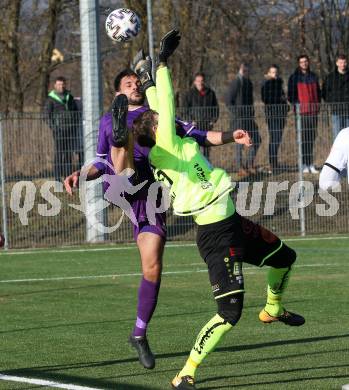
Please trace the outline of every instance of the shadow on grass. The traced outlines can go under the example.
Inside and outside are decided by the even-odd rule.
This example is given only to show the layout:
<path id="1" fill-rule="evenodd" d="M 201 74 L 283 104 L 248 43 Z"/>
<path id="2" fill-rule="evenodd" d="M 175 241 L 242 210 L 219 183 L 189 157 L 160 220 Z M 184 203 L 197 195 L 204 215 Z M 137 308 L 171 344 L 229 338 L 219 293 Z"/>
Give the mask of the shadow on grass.
<path id="1" fill-rule="evenodd" d="M 127 318 L 111 320 L 101 321 L 93 321 L 73 323 L 64 323 L 52 325 L 44 326 L 33 327 L 14 329 L 0 331 L 0 334 L 7 334 L 30 331 L 39 330 L 60 328 L 69 327 L 98 325 L 105 324 L 109 324 L 127 322 L 131 322 L 135 320 L 133 316 L 132 318 Z M 185 316 L 191 316 L 199 314 L 206 314 L 213 315 L 215 311 L 209 308 L 207 309 L 193 312 L 193 311 L 178 313 L 178 312 L 166 314 L 156 314 L 155 319 L 162 318 L 167 318 Z M 55 292 L 63 290 L 71 290 L 83 288 L 89 288 L 85 286 L 86 287 L 80 287 L 46 290 L 36 291 L 30 292 L 18 293 L 18 295 L 26 295 L 38 293 Z M 263 304 L 259 304 L 255 305 L 246 305 L 244 310 L 254 308 L 260 308 Z M 292 303 L 304 302 L 304 300 L 293 300 L 287 302 Z M 103 284 L 102 287 L 108 286 L 108 284 Z M 1 297 L 7 297 L 5 294 Z M 8 295 L 8 296 L 15 295 L 17 294 Z M 90 287 L 96 287 L 95 285 Z"/>
<path id="2" fill-rule="evenodd" d="M 13 333 L 30 331 L 39 330 L 61 328 L 70 327 L 89 326 L 94 325 L 98 326 L 102 324 L 115 324 L 124 322 L 128 322 L 132 323 L 136 319 L 133 317 L 131 318 L 127 318 L 111 320 L 101 321 L 93 321 L 73 323 L 64 323 L 52 325 L 25 328 L 15 329 L 0 331 L 0 334 L 8 334 Z M 156 318 L 177 317 L 182 316 L 186 316 L 190 315 L 192 316 L 197 314 L 212 313 L 212 310 L 209 309 L 193 312 L 192 311 L 188 312 L 168 314 L 157 315 Z"/>
<path id="3" fill-rule="evenodd" d="M 224 351 L 231 352 L 249 350 L 258 349 L 266 347 L 280 346 L 285 345 L 304 344 L 323 341 L 330 340 L 345 338 L 349 338 L 349 333 L 347 334 L 338 335 L 324 336 L 314 337 L 295 339 L 285 340 L 281 340 L 255 344 L 245 345 L 234 346 L 218 348 L 216 351 L 222 352 Z"/>
<path id="4" fill-rule="evenodd" d="M 274 360 L 278 361 L 286 359 L 287 360 L 291 358 L 297 358 L 307 356 L 319 355 L 333 353 L 348 352 L 347 348 L 343 349 L 341 349 L 329 350 L 308 352 L 293 354 L 286 354 L 275 356 L 267 357 L 263 356 L 263 361 L 274 361 Z M 255 358 L 257 359 L 249 359 L 238 361 L 233 361 L 235 362 L 230 361 L 226 363 L 211 364 L 211 367 L 217 366 L 218 367 L 237 365 L 246 364 L 256 363 L 260 363 L 262 359 L 258 358 Z"/>
<path id="5" fill-rule="evenodd" d="M 138 358 L 133 358 L 117 359 L 93 362 L 85 362 L 69 364 L 57 365 L 42 366 L 30 368 L 26 368 L 14 369 L 9 371 L 3 372 L 3 374 L 14 375 L 27 375 L 33 371 L 42 373 L 48 371 L 54 371 L 74 369 L 89 368 L 131 363 L 138 362 Z M 299 344 L 304 344 L 324 341 L 337 339 L 348 338 L 349 334 L 345 334 L 341 335 L 337 335 L 296 339 L 274 341 L 263 343 L 242 345 L 218 348 L 214 352 L 236 352 L 248 350 L 262 349 L 263 348 L 277 346 Z M 181 351 L 179 352 L 156 354 L 156 359 L 163 359 L 187 356 L 190 351 Z M 263 360 L 269 360 L 267 358 Z M 269 358 L 274 359 L 275 357 Z"/>
<path id="6" fill-rule="evenodd" d="M 261 386 L 280 384 L 282 386 L 283 384 L 300 382 L 307 381 L 318 380 L 335 379 L 348 378 L 348 375 L 336 375 L 330 374 L 327 376 L 319 376 L 296 378 L 282 380 L 272 381 L 266 381 L 252 382 L 241 384 L 235 384 L 226 386 L 226 385 L 210 387 L 205 387 L 205 390 L 227 389 L 244 387 L 245 388 L 249 387 L 253 387 L 257 388 Z M 299 384 L 300 390 L 304 385 Z M 215 378 L 218 379 L 220 378 Z"/>
<path id="7" fill-rule="evenodd" d="M 201 381 L 196 382 L 198 383 L 204 383 L 212 381 L 233 378 L 239 378 L 255 376 L 264 375 L 271 375 L 284 374 L 303 371 L 316 370 L 336 368 L 342 368 L 349 367 L 349 364 L 341 364 L 343 365 L 333 364 L 335 365 L 315 366 L 310 367 L 312 368 L 306 367 L 298 367 L 290 369 L 278 370 L 262 371 L 256 372 L 252 372 L 245 374 L 234 374 L 230 375 L 213 377 L 207 378 Z M 301 379 L 305 380 L 308 378 L 304 377 Z M 331 374 L 328 375 L 331 377 Z"/>
<path id="8" fill-rule="evenodd" d="M 322 351 L 308 352 L 300 354 L 285 354 L 281 356 L 263 357 L 263 362 L 276 360 L 279 361 L 283 359 L 287 359 L 300 357 L 307 356 L 307 357 L 315 355 L 327 354 L 337 352 L 335 353 L 344 352 L 348 352 L 348 349 L 338 349 L 336 350 L 330 350 Z M 221 362 L 216 364 L 210 364 L 210 368 L 219 367 L 221 368 L 225 366 L 229 366 L 231 370 L 232 365 L 242 365 L 252 363 L 261 363 L 261 358 L 256 359 L 247 360 L 239 361 L 229 361 L 223 364 Z M 168 373 L 173 373 L 176 371 L 173 367 L 172 369 L 167 369 L 157 370 L 152 372 L 148 372 L 147 375 L 154 374 L 170 372 Z M 139 376 L 143 376 L 145 373 L 134 373 L 128 374 L 118 375 L 118 378 L 126 378 L 132 376 L 132 377 Z M 211 379 L 208 379 L 197 382 L 200 383 L 204 383 Z M 239 377 L 245 375 L 234 375 L 234 377 Z M 213 381 L 220 378 L 211 378 Z M 253 374 L 249 374 L 244 376 L 249 376 Z"/>

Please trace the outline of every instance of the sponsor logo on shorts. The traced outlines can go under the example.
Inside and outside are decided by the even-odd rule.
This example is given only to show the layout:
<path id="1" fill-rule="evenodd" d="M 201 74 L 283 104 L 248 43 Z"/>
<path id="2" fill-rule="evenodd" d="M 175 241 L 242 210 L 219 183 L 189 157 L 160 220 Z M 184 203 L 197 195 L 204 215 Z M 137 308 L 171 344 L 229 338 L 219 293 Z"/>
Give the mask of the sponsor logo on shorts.
<path id="1" fill-rule="evenodd" d="M 242 275 L 242 263 L 240 262 L 234 262 L 234 269 L 233 273 L 235 276 Z"/>
<path id="2" fill-rule="evenodd" d="M 217 292 L 221 289 L 220 288 L 219 284 L 214 284 L 216 285 L 212 285 L 212 289 L 213 293 Z"/>

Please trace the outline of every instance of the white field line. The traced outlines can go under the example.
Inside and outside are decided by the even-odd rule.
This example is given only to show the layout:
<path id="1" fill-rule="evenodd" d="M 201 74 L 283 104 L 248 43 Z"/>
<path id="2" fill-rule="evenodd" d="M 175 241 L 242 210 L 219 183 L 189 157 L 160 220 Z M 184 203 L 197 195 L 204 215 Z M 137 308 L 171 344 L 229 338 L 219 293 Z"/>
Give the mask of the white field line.
<path id="1" fill-rule="evenodd" d="M 14 283 L 37 282 L 53 281 L 76 280 L 86 280 L 90 279 L 111 278 L 118 278 L 127 277 L 142 276 L 142 273 L 128 273 L 124 274 L 115 274 L 97 275 L 75 276 L 69 276 L 46 278 L 36 278 L 20 279 L 4 280 L 0 280 L 0 283 Z M 162 272 L 162 275 L 189 274 L 207 272 L 207 269 L 198 269 L 196 270 L 188 270 L 168 271 Z M 328 267 L 341 266 L 348 266 L 349 264 L 341 264 L 331 263 L 323 264 L 325 263 L 297 265 L 296 264 L 295 268 L 315 267 L 323 267 L 330 266 Z M 243 267 L 244 271 L 248 269 L 248 274 L 254 274 L 257 272 L 249 270 L 257 270 L 259 267 Z M 203 263 L 197 263 L 201 265 Z"/>
<path id="2" fill-rule="evenodd" d="M 54 388 L 66 389 L 71 390 L 103 390 L 101 389 L 95 388 L 70 384 L 64 384 L 62 383 L 45 380 L 28 378 L 24 377 L 13 376 L 0 374 L 0 380 L 16 382 L 25 383 L 43 386 Z"/>
<path id="3" fill-rule="evenodd" d="M 137 248 L 135 244 L 128 246 L 109 247 L 97 248 L 80 248 L 58 249 L 43 250 L 37 249 L 31 249 L 19 251 L 5 251 L 1 253 L 0 257 L 4 255 L 24 255 L 32 253 L 42 254 L 59 253 L 87 252 L 93 252 L 114 251 L 131 250 Z M 349 239 L 349 236 L 327 236 L 325 237 L 315 237 L 295 238 L 285 239 L 282 241 L 289 242 L 311 241 L 320 240 L 338 240 Z M 192 247 L 197 245 L 194 243 L 183 243 L 181 244 L 166 244 L 166 248 L 188 247 Z"/>
<path id="4" fill-rule="evenodd" d="M 93 279 L 106 278 L 130 277 L 137 276 L 142 276 L 142 273 L 129 273 L 125 274 L 115 274 L 97 275 L 93 275 L 64 277 L 42 278 L 23 279 L 5 280 L 0 280 L 0 283 L 12 283 L 29 282 L 52 281 L 75 280 Z M 207 272 L 206 268 L 201 270 L 173 271 L 162 272 L 162 275 L 181 274 L 192 273 L 203 272 Z"/>
<path id="5" fill-rule="evenodd" d="M 115 251 L 128 250 L 137 249 L 137 245 L 134 245 L 130 246 L 111 247 L 95 248 L 81 248 L 61 249 L 41 250 L 39 249 L 35 250 L 27 249 L 29 250 L 17 251 L 11 251 L 11 250 L 7 252 L 4 251 L 0 256 L 5 255 L 24 255 L 32 253 L 40 254 L 63 253 L 86 252 Z M 186 246 L 195 246 L 195 244 L 186 244 Z M 166 245 L 166 247 L 172 247 L 176 245 L 174 245 Z"/>
<path id="6" fill-rule="evenodd" d="M 306 241 L 323 240 L 334 240 L 349 239 L 349 236 L 329 236 L 323 237 L 319 236 L 321 237 L 313 237 L 297 238 L 283 239 L 283 241 L 288 242 Z"/>

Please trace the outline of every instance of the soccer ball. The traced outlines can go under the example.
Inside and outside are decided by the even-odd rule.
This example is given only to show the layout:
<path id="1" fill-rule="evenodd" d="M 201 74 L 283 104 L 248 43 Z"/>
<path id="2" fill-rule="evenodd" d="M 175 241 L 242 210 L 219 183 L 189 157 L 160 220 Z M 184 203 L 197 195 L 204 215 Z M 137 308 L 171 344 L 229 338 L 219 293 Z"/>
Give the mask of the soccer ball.
<path id="1" fill-rule="evenodd" d="M 113 11 L 109 14 L 106 20 L 105 25 L 105 29 L 107 34 L 113 41 L 120 42 L 125 42 L 137 36 L 140 30 L 140 20 L 137 14 L 131 10 L 125 8 L 121 8 Z"/>

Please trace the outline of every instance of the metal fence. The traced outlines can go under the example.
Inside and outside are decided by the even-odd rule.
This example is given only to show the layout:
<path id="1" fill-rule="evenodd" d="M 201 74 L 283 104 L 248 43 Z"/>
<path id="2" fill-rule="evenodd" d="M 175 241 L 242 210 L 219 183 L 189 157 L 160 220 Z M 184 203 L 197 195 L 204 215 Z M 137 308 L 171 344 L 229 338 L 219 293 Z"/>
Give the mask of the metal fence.
<path id="1" fill-rule="evenodd" d="M 232 195 L 236 201 L 238 211 L 281 235 L 296 235 L 349 232 L 349 195 L 347 183 L 343 180 L 341 192 L 327 197 L 318 193 L 318 174 L 314 169 L 320 170 L 330 150 L 338 123 L 343 127 L 349 125 L 347 113 L 343 106 L 323 104 L 315 106 L 313 112 L 305 114 L 283 106 L 275 106 L 270 109 L 260 105 L 253 107 L 220 107 L 219 118 L 214 124 L 210 118 L 216 115 L 210 107 L 191 110 L 179 107 L 176 114 L 182 119 L 195 121 L 199 127 L 207 130 L 227 132 L 236 128 L 244 128 L 251 133 L 255 146 L 248 151 L 234 144 L 205 148 L 204 152 L 213 165 L 226 169 L 238 184 Z M 84 160 L 82 131 L 84 119 L 80 113 L 70 113 L 66 118 L 60 117 L 61 125 L 55 128 L 43 114 L 33 113 L 0 115 L 1 211 L 1 231 L 6 233 L 8 246 L 12 248 L 78 244 L 86 242 L 86 220 L 84 214 L 73 205 L 80 205 L 79 191 L 70 197 L 63 191 L 62 178 L 81 166 Z M 106 227 L 121 225 L 112 232 L 104 235 L 105 241 L 121 243 L 133 240 L 131 223 L 116 206 L 110 205 L 104 210 Z M 170 240 L 192 240 L 195 235 L 195 227 L 191 217 L 177 217 L 168 211 L 168 236 Z"/>

